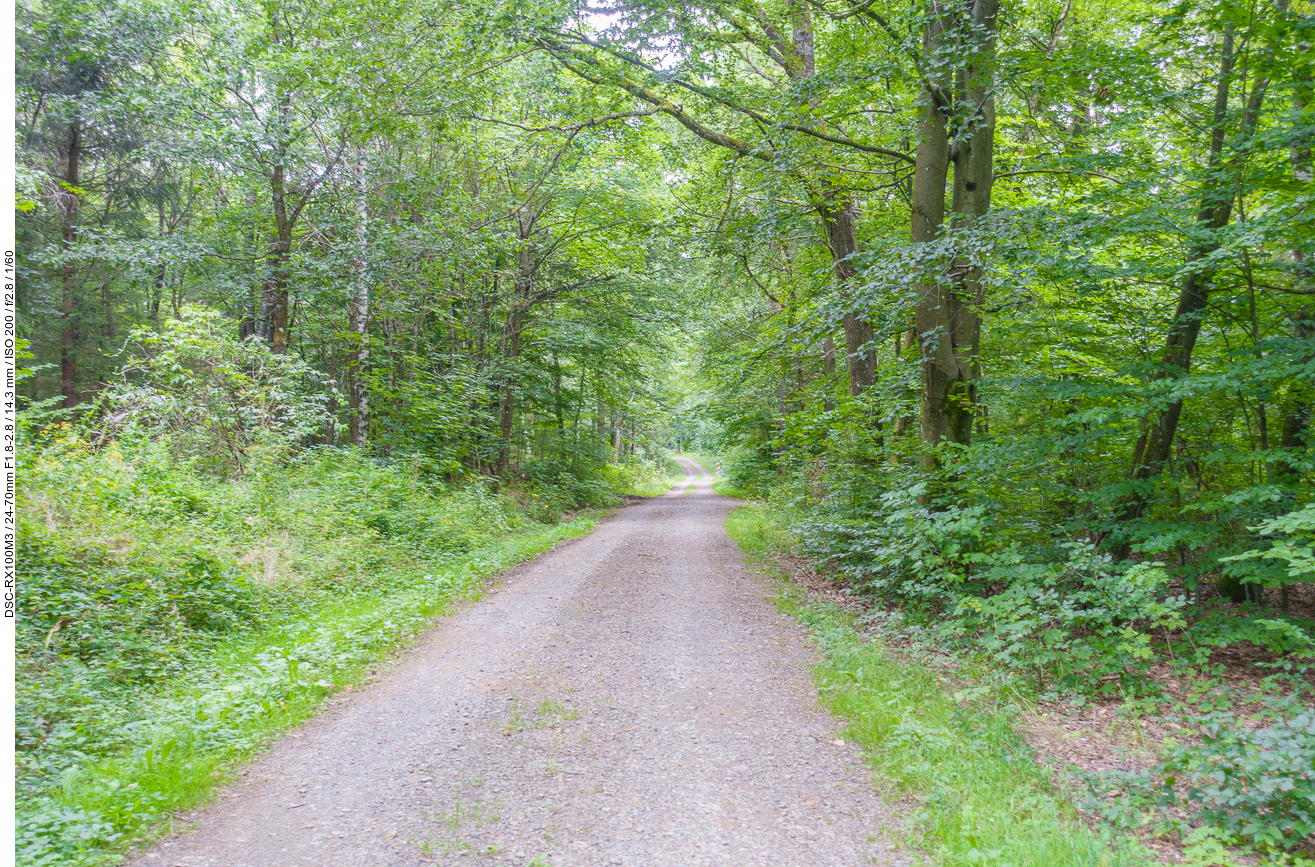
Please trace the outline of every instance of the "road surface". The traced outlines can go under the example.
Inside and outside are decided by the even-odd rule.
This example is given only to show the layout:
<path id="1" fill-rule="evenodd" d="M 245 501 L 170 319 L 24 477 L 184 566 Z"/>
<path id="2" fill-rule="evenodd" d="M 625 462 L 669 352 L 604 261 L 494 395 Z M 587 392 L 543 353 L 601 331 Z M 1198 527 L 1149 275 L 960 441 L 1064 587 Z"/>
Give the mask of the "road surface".
<path id="1" fill-rule="evenodd" d="M 722 522 L 736 501 L 715 495 L 705 468 L 683 458 L 687 479 L 668 494 L 621 508 L 585 537 L 569 542 L 505 574 L 482 600 L 441 621 L 373 684 L 337 698 L 324 713 L 278 742 L 210 805 L 187 818 L 185 829 L 131 862 L 156 867 L 407 867 L 455 865 L 690 867 L 694 865 L 904 865 L 911 860 L 889 844 L 893 815 L 875 794 L 860 752 L 838 736 L 840 725 L 819 707 L 808 669 L 815 656 L 798 624 L 774 610 L 769 586 L 746 569 Z"/>

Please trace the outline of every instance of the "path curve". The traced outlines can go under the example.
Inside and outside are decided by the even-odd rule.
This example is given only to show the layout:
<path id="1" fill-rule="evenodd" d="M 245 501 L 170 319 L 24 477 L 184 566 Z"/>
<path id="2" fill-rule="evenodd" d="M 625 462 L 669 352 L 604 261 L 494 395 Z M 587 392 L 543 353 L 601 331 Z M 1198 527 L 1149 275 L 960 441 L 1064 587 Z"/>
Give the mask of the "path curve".
<path id="1" fill-rule="evenodd" d="M 622 508 L 589 533 L 510 571 L 486 597 L 436 626 L 375 684 L 338 698 L 325 712 L 277 743 L 213 804 L 191 817 L 193 829 L 167 839 L 132 863 L 157 867 L 413 867 L 448 864 L 673 867 L 692 865 L 842 865 L 910 863 L 883 836 L 891 815 L 875 795 L 859 750 L 838 740 L 838 724 L 818 706 L 808 669 L 814 658 L 799 626 L 772 606 L 769 588 L 747 572 L 721 524 L 736 501 L 713 494 L 707 470 L 683 458 L 687 479 L 668 494 Z"/>

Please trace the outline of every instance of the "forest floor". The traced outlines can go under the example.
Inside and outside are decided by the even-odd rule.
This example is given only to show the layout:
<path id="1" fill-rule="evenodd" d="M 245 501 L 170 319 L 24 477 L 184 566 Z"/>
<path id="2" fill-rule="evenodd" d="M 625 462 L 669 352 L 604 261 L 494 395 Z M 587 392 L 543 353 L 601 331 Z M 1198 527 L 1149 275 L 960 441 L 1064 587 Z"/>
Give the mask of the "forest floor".
<path id="1" fill-rule="evenodd" d="M 685 458 L 688 479 L 664 496 L 633 503 L 599 524 L 596 530 L 507 573 L 491 593 L 433 629 L 373 684 L 338 696 L 324 713 L 277 743 L 206 807 L 180 819 L 181 832 L 129 860 L 136 865 L 195 867 L 444 865 L 801 865 L 910 864 L 912 857 L 891 843 L 900 836 L 898 816 L 876 794 L 861 750 L 837 734 L 842 725 L 820 707 L 810 671 L 818 656 L 798 621 L 775 608 L 772 583 L 748 570 L 722 526 L 735 501 L 713 494 L 707 470 Z"/>

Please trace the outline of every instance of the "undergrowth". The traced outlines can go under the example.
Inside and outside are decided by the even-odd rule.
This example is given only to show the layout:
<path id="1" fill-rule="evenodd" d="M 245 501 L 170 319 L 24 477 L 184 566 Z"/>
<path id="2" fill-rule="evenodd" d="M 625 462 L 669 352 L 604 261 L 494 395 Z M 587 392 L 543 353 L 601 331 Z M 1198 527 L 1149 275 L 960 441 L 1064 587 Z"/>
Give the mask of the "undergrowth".
<path id="1" fill-rule="evenodd" d="M 684 478 L 684 471 L 674 459 L 667 457 L 660 468 L 655 468 L 650 462 L 638 462 L 606 465 L 602 470 L 604 477 L 618 494 L 630 496 L 655 497 L 667 492 L 679 481 Z"/>
<path id="2" fill-rule="evenodd" d="M 791 548 L 794 542 L 766 507 L 748 504 L 731 512 L 726 530 L 761 569 L 783 580 L 778 603 L 805 623 L 824 653 L 815 675 L 824 704 L 849 723 L 847 735 L 862 746 L 879 785 L 895 798 L 911 804 L 905 827 L 911 844 L 929 853 L 936 863 L 953 867 L 988 864 L 1040 867 L 1067 865 L 1098 867 L 1140 863 L 1143 857 L 1103 832 L 1086 827 L 1033 761 L 1032 753 L 1013 725 L 1025 696 L 984 686 L 958 690 L 933 668 L 856 630 L 853 615 L 826 604 L 810 604 L 773 563 L 773 556 Z"/>
<path id="3" fill-rule="evenodd" d="M 562 523 L 480 482 L 451 486 L 430 482 L 415 465 L 381 463 L 349 449 L 313 450 L 296 455 L 250 448 L 242 477 L 225 480 L 188 468 L 159 440 L 92 447 L 69 429 L 51 428 L 39 446 L 27 450 L 19 501 L 21 560 L 17 670 L 18 861 L 24 865 L 90 865 L 117 861 L 126 850 L 167 828 L 170 814 L 195 804 L 273 736 L 314 713 L 331 693 L 368 675 L 372 667 L 457 599 L 476 593 L 484 578 L 591 528 L 593 512 Z"/>

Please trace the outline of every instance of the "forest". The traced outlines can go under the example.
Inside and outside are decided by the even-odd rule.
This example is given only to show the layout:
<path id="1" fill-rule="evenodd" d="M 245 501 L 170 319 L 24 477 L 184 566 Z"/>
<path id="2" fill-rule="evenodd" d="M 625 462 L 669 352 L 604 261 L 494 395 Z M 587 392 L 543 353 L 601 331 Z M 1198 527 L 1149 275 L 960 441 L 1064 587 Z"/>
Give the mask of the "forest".
<path id="1" fill-rule="evenodd" d="M 820 629 L 834 708 L 869 726 L 874 751 L 909 758 L 874 766 L 922 808 L 910 836 L 935 864 L 1312 864 L 1315 851 L 1315 6 L 1308 0 L 668 0 L 342 3 L 337 0 L 19 0 L 15 40 L 19 379 L 18 853 L 21 865 L 115 864 L 279 734 L 355 683 L 486 577 L 588 529 L 620 501 L 667 491 L 686 452 L 719 469 L 718 491 L 747 500 L 728 528 L 746 550 L 827 583 L 846 601 Z M 1056 860 L 1020 849 L 1029 806 L 973 831 L 964 788 L 877 719 L 880 693 L 856 660 L 880 644 L 895 678 L 932 667 L 957 684 L 938 706 L 950 726 L 1000 725 L 1017 734 L 962 747 L 1026 757 L 1028 797 L 1048 798 L 1091 847 Z M 1071 737 L 1105 713 L 1136 737 L 1142 759 L 1050 770 L 1035 727 L 1063 719 Z"/>

